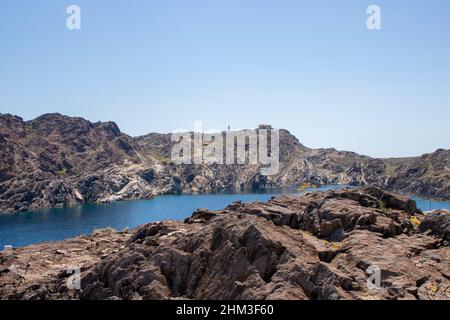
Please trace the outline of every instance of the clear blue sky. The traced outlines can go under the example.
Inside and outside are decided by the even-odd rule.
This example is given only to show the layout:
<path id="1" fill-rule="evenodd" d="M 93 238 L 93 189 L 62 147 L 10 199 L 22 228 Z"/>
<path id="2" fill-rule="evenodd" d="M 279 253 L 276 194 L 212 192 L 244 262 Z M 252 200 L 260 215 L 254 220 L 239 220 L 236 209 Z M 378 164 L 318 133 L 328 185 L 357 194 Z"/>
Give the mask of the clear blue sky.
<path id="1" fill-rule="evenodd" d="M 128 134 L 137 135 L 153 132 L 166 132 L 179 128 L 191 128 L 194 120 L 203 120 L 206 128 L 243 128 L 265 123 L 289 129 L 306 145 L 312 147 L 331 147 L 376 156 L 410 156 L 450 147 L 450 0 L 384 1 L 373 0 L 313 1 L 287 0 L 142 0 L 138 1 L 86 0 L 41 0 L 37 1 L 1 0 L 0 8 L 0 113 L 12 113 L 30 119 L 48 111 L 84 117 L 93 121 L 113 120 Z M 382 31 L 369 31 L 366 27 L 366 7 L 371 4 L 380 5 L 382 12 Z M 66 30 L 66 7 L 77 3 L 82 9 L 82 31 Z"/>

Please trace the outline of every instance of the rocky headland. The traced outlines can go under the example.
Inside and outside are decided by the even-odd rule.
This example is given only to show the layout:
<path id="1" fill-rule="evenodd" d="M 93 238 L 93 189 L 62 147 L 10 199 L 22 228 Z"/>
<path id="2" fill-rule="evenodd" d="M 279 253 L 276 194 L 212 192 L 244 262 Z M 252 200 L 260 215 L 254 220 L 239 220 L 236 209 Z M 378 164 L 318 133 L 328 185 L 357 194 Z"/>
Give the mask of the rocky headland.
<path id="1" fill-rule="evenodd" d="M 450 299 L 450 211 L 437 211 L 424 215 L 411 199 L 373 188 L 308 193 L 303 196 L 281 196 L 264 203 L 233 203 L 222 210 L 214 211 L 199 209 L 183 222 L 170 221 L 150 223 L 129 231 L 119 232 L 112 230 L 99 231 L 90 236 L 81 236 L 74 239 L 13 249 L 0 254 L 0 299 L 263 299 L 362 299 Z M 81 269 L 81 290 L 67 288 L 68 268 L 75 266 Z M 379 287 L 370 277 L 379 273 Z"/>
<path id="2" fill-rule="evenodd" d="M 225 190 L 236 191 L 248 190 L 253 191 L 277 187 L 287 187 L 308 184 L 320 185 L 331 184 L 345 184 L 355 186 L 375 186 L 396 192 L 445 200 L 450 200 L 450 150 L 438 150 L 433 153 L 414 158 L 388 159 L 375 159 L 354 153 L 332 149 L 311 149 L 301 144 L 298 139 L 285 130 L 280 130 L 280 172 L 271 176 L 262 176 L 258 165 L 175 165 L 171 162 L 170 153 L 173 145 L 168 134 L 154 133 L 139 137 L 131 137 L 123 133 L 114 122 L 101 122 L 93 123 L 84 119 L 56 114 L 47 114 L 26 122 L 20 117 L 0 113 L 0 213 L 15 212 L 52 207 L 71 206 L 88 203 L 135 199 L 147 199 L 159 194 L 182 193 L 206 193 Z"/>

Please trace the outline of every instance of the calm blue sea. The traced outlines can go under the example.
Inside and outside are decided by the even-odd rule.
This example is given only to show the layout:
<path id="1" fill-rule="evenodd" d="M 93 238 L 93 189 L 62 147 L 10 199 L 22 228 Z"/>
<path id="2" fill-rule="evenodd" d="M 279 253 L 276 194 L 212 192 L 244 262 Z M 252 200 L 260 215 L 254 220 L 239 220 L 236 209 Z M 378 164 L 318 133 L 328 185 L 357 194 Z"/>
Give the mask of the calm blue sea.
<path id="1" fill-rule="evenodd" d="M 181 220 L 189 216 L 198 208 L 207 208 L 213 210 L 222 209 L 232 202 L 238 200 L 246 202 L 259 201 L 265 201 L 276 195 L 295 193 L 295 190 L 281 190 L 268 193 L 238 194 L 181 195 L 163 195 L 150 200 L 127 201 L 102 204 L 92 204 L 69 208 L 58 208 L 4 215 L 0 215 L 0 252 L 4 245 L 23 246 L 35 243 L 66 239 L 83 234 L 89 234 L 97 228 L 113 227 L 118 230 L 122 230 L 127 227 L 132 228 L 151 221 L 172 220 Z M 437 209 L 450 209 L 450 202 L 427 201 L 416 198 L 418 205 L 422 210 Z M 318 191 L 342 188 L 342 186 L 326 186 L 318 189 Z"/>

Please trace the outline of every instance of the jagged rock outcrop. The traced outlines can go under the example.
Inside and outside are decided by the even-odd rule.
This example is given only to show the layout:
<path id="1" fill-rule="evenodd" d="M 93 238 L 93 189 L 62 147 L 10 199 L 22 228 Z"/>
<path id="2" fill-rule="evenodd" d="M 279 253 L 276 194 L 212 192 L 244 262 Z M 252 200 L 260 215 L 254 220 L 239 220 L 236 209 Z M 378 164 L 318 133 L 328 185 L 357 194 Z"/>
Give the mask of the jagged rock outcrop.
<path id="1" fill-rule="evenodd" d="M 450 243 L 450 221 L 448 217 L 450 211 L 444 210 L 436 210 L 436 211 L 429 213 L 423 220 L 418 230 L 422 233 L 426 233 L 433 236 L 439 237 L 442 241 L 442 245 L 448 246 Z"/>
<path id="2" fill-rule="evenodd" d="M 409 199 L 369 187 L 364 190 L 347 190 L 313 193 L 302 196 L 283 196 L 274 198 L 266 203 L 250 203 L 234 202 L 223 210 L 213 211 L 199 209 L 184 222 L 158 222 L 146 224 L 128 233 L 106 231 L 87 237 L 17 249 L 0 255 L 0 299 L 67 299 L 77 297 L 83 299 L 338 299 L 450 299 L 450 251 L 447 240 L 450 211 L 440 211 L 425 216 L 414 207 L 414 202 Z M 67 279 L 66 268 L 73 265 L 81 267 L 81 290 L 69 290 L 66 283 Z M 380 287 L 376 287 L 370 280 L 371 275 L 380 276 Z"/>
<path id="3" fill-rule="evenodd" d="M 80 267 L 81 269 L 99 262 L 106 257 L 124 247 L 125 243 L 130 234 L 117 232 L 111 229 L 105 229 L 95 232 L 90 236 L 80 236 L 74 239 L 35 245 L 0 253 L 0 299 L 18 299 L 27 300 L 48 299 L 62 297 L 69 299 L 77 297 L 77 292 L 68 292 L 67 287 L 60 287 L 60 281 L 68 278 L 71 274 L 69 269 Z"/>
<path id="4" fill-rule="evenodd" d="M 308 149 L 286 130 L 280 129 L 280 171 L 273 176 L 262 176 L 258 165 L 175 165 L 171 162 L 170 155 L 173 144 L 169 134 L 152 134 L 133 138 L 121 132 L 114 122 L 101 122 L 93 123 L 81 118 L 68 117 L 58 114 L 47 114 L 30 121 L 24 121 L 20 117 L 0 114 L 0 213 L 14 212 L 60 206 L 71 206 L 93 202 L 103 202 L 127 199 L 147 199 L 159 194 L 172 193 L 207 193 L 226 190 L 233 191 L 257 191 L 269 188 L 297 186 L 306 183 L 318 185 L 333 184 L 342 184 L 358 186 L 376 186 L 399 192 L 450 200 L 450 150 L 439 150 L 434 153 L 416 158 L 392 159 L 374 159 L 351 152 L 338 151 L 334 149 Z"/>

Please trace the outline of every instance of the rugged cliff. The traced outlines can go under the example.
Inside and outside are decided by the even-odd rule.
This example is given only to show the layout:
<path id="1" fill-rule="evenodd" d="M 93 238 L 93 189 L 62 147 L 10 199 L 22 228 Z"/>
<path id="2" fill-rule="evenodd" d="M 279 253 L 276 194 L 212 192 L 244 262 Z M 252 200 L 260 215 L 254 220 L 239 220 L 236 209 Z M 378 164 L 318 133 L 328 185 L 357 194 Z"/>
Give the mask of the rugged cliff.
<path id="1" fill-rule="evenodd" d="M 82 204 L 88 202 L 104 202 L 117 200 L 150 198 L 157 194 L 172 193 L 204 193 L 223 190 L 260 190 L 264 188 L 299 185 L 304 183 L 327 184 L 374 185 L 401 192 L 442 199 L 450 199 L 450 150 L 439 150 L 434 153 L 415 158 L 395 159 L 374 159 L 354 153 L 327 149 L 311 149 L 304 146 L 286 130 L 280 130 L 280 171 L 275 175 L 266 177 L 260 174 L 260 168 L 254 165 L 174 165 L 170 160 L 170 154 L 173 143 L 170 139 L 170 135 L 153 133 L 145 136 L 133 138 L 121 132 L 115 122 L 93 123 L 81 118 L 68 117 L 58 114 L 47 114 L 30 121 L 24 121 L 19 117 L 8 115 L 0 115 L 0 213 L 60 206 Z"/>
<path id="2" fill-rule="evenodd" d="M 129 232 L 118 232 L 107 230 L 69 240 L 20 248 L 0 254 L 0 299 L 7 299 L 295 299 L 450 299 L 450 211 L 437 211 L 425 216 L 416 209 L 415 201 L 373 188 L 362 190 L 347 190 L 313 193 L 302 196 L 281 196 L 264 203 L 233 203 L 223 210 L 215 211 L 200 209 L 184 222 L 160 222 L 147 224 Z M 69 289 L 67 267 L 80 267 L 81 290 Z"/>

